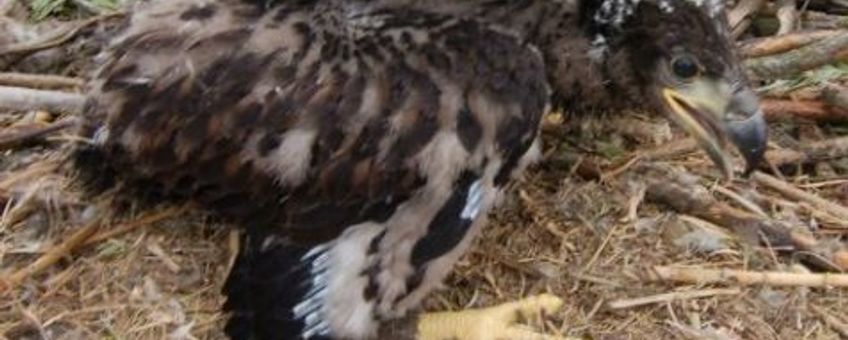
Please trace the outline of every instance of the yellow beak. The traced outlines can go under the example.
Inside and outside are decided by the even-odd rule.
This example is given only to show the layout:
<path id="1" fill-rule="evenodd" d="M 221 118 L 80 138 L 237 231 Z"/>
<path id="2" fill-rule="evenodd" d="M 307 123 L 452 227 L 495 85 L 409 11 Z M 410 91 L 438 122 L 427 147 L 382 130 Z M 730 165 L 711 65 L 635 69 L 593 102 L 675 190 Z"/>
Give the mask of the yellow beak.
<path id="1" fill-rule="evenodd" d="M 724 148 L 728 139 L 736 146 L 747 162 L 746 174 L 756 167 L 762 158 L 765 149 L 767 137 L 766 125 L 755 94 L 748 89 L 734 90 L 722 83 L 701 79 L 680 88 L 663 88 L 662 93 L 663 99 L 669 109 L 669 118 L 696 140 L 727 179 L 731 179 L 733 175 L 732 159 Z"/>

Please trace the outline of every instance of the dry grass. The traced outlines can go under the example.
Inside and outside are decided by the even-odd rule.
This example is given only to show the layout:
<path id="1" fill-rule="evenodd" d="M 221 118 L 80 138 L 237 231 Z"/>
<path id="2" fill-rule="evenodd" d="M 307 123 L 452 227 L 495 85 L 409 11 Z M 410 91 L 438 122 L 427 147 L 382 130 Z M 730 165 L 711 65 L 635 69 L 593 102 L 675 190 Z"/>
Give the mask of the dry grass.
<path id="1" fill-rule="evenodd" d="M 550 292 L 566 299 L 565 307 L 547 321 L 546 332 L 609 339 L 839 339 L 846 330 L 844 312 L 848 299 L 844 290 L 824 288 L 773 288 L 758 286 L 672 284 L 643 281 L 644 272 L 654 266 L 669 265 L 795 272 L 806 272 L 803 254 L 781 255 L 776 249 L 744 242 L 729 231 L 690 216 L 680 215 L 664 206 L 642 201 L 640 187 L 628 169 L 604 182 L 582 179 L 558 156 L 574 149 L 562 138 L 571 134 L 547 134 L 548 157 L 509 192 L 479 242 L 459 264 L 444 289 L 427 300 L 426 309 L 443 310 L 491 305 L 542 292 Z M 228 244 L 228 228 L 210 222 L 200 214 L 171 209 L 163 221 L 126 226 L 139 219 L 149 218 L 150 213 L 130 211 L 113 221 L 101 221 L 92 242 L 3 293 L 0 305 L 0 334 L 11 339 L 69 339 L 92 338 L 140 339 L 186 338 L 209 339 L 222 338 L 221 288 L 232 251 Z M 84 226 L 92 208 L 109 202 L 89 202 L 69 187 L 57 170 L 61 141 L 46 146 L 24 148 L 8 153 L 0 178 L 0 199 L 6 206 L 0 231 L 0 272 L 4 277 L 30 264 Z M 777 205 L 763 204 L 765 212 L 810 226 L 818 238 L 843 245 L 846 229 L 815 229 L 803 207 L 774 209 Z M 693 173 L 706 173 L 702 183 L 710 184 L 711 167 L 699 152 L 660 161 L 683 166 Z M 806 190 L 834 198 L 848 188 L 844 180 L 829 186 L 809 186 Z M 774 192 L 759 189 L 760 194 L 782 204 L 792 204 Z M 643 146 L 625 145 L 623 160 Z M 817 179 L 798 177 L 804 183 L 815 183 Z M 125 232 L 101 238 L 117 229 Z"/>
<path id="2" fill-rule="evenodd" d="M 848 339 L 848 293 L 844 288 L 774 287 L 765 285 L 669 283 L 647 278 L 655 266 L 783 272 L 801 274 L 827 271 L 834 273 L 848 269 L 848 231 L 845 220 L 827 207 L 848 205 L 848 139 L 834 139 L 846 131 L 844 119 L 822 101 L 821 84 L 846 84 L 848 67 L 841 64 L 820 69 L 801 78 L 775 82 L 766 89 L 768 96 L 797 104 L 794 112 L 782 106 L 779 117 L 795 119 L 803 109 L 815 108 L 813 119 L 824 123 L 794 120 L 772 124 L 772 144 L 768 155 L 781 182 L 825 200 L 800 202 L 760 182 L 720 182 L 707 158 L 679 137 L 674 137 L 666 124 L 630 114 L 625 119 L 569 122 L 570 130 L 557 123 L 544 125 L 545 159 L 512 187 L 476 245 L 459 263 L 442 289 L 424 303 L 427 310 L 449 310 L 492 305 L 547 291 L 565 299 L 565 307 L 546 321 L 545 332 L 599 339 Z M 218 311 L 224 299 L 219 295 L 233 251 L 230 230 L 198 213 L 166 206 L 152 212 L 130 210 L 111 217 L 109 202 L 92 202 L 73 189 L 61 172 L 62 145 L 73 137 L 59 133 L 39 142 L 18 143 L 0 153 L 0 277 L 0 327 L 0 339 L 221 339 L 224 316 Z M 680 212 L 655 201 L 638 168 L 646 164 L 665 164 L 679 169 L 724 209 L 706 212 Z M 54 74 L 77 76 L 86 64 L 69 58 L 89 45 L 77 42 L 33 56 L 30 64 L 18 63 L 15 71 L 42 72 L 57 59 L 64 66 Z M 64 119 L 42 112 L 1 112 L 0 137 L 22 126 L 33 127 Z M 752 220 L 774 223 L 793 242 L 776 244 L 759 229 L 729 221 Z M 81 240 L 69 255 L 63 252 L 75 233 Z M 44 257 L 59 260 L 45 266 Z M 676 147 L 655 149 L 657 143 Z"/>

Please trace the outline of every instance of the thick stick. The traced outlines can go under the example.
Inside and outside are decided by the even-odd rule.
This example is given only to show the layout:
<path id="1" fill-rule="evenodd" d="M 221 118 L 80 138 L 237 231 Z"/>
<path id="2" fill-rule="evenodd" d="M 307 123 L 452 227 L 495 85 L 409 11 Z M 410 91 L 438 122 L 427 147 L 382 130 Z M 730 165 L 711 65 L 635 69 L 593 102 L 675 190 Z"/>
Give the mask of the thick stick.
<path id="1" fill-rule="evenodd" d="M 770 99 L 765 99 L 761 101 L 761 108 L 765 115 L 765 118 L 769 121 L 774 121 L 792 119 L 798 118 L 812 120 L 818 122 L 843 122 L 848 121 L 848 110 L 843 109 L 830 105 L 821 101 L 809 100 L 798 101 L 794 100 Z"/>
<path id="2" fill-rule="evenodd" d="M 7 134 L 0 133 L 0 152 L 34 140 L 42 137 L 65 129 L 74 125 L 75 125 L 75 120 L 71 119 L 67 119 L 56 123 L 45 126 L 41 126 L 36 128 L 27 129 L 23 131 L 18 131 Z"/>
<path id="3" fill-rule="evenodd" d="M 49 89 L 72 88 L 79 88 L 84 85 L 84 81 L 79 78 L 75 78 L 52 75 L 29 74 L 9 72 L 10 73 L 0 73 L 0 86 L 11 86 L 31 88 Z"/>
<path id="4" fill-rule="evenodd" d="M 13 289 L 29 277 L 39 273 L 56 263 L 62 258 L 68 255 L 81 244 L 97 231 L 99 227 L 99 221 L 85 226 L 75 232 L 62 243 L 50 249 L 35 261 L 26 267 L 17 271 L 5 278 L 0 278 L 0 294 L 10 289 Z"/>
<path id="5" fill-rule="evenodd" d="M 657 266 L 648 271 L 645 279 L 652 281 L 667 281 L 694 284 L 721 283 L 737 285 L 797 286 L 814 287 L 848 287 L 848 274 L 791 273 L 771 271 L 761 272 L 727 269 L 712 269 L 688 267 L 673 267 Z"/>
<path id="6" fill-rule="evenodd" d="M 822 96 L 825 102 L 835 107 L 848 111 L 848 87 L 837 85 L 830 84 L 825 86 L 822 90 Z"/>
<path id="7" fill-rule="evenodd" d="M 743 240 L 753 244 L 760 244 L 764 237 L 770 246 L 779 248 L 784 247 L 813 253 L 827 260 L 829 267 L 837 266 L 839 270 L 848 270 L 845 261 L 839 260 L 840 250 L 828 249 L 824 247 L 810 234 L 769 218 L 737 208 L 715 199 L 709 191 L 695 180 L 692 175 L 670 166 L 658 164 L 646 164 L 637 166 L 630 174 L 633 180 L 646 183 L 646 197 L 650 200 L 670 206 L 678 212 L 694 216 L 731 230 Z"/>
<path id="8" fill-rule="evenodd" d="M 720 295 L 736 295 L 742 292 L 737 288 L 730 288 L 728 289 L 709 289 L 690 291 L 686 291 L 666 293 L 630 299 L 623 299 L 612 301 L 607 304 L 608 308 L 613 309 L 625 309 L 649 304 L 664 303 L 680 300 L 686 300 L 709 297 Z"/>
<path id="9" fill-rule="evenodd" d="M 25 55 L 31 53 L 58 46 L 68 41 L 77 35 L 83 29 L 102 20 L 123 16 L 123 12 L 116 12 L 86 19 L 74 24 L 68 26 L 64 26 L 46 35 L 40 39 L 7 45 L 8 46 L 0 46 L 0 56 L 7 54 L 12 54 Z"/>
<path id="10" fill-rule="evenodd" d="M 776 15 L 779 21 L 780 25 L 778 30 L 777 35 L 784 35 L 794 30 L 796 23 L 798 19 L 798 14 L 796 8 L 795 0 L 778 0 L 777 3 L 778 9 Z"/>
<path id="11" fill-rule="evenodd" d="M 760 184 L 771 188 L 789 198 L 809 203 L 816 207 L 833 216 L 840 218 L 844 220 L 848 220 L 848 208 L 832 202 L 815 195 L 799 189 L 792 185 L 769 175 L 760 172 L 756 172 L 751 177 Z"/>
<path id="12" fill-rule="evenodd" d="M 763 0 L 741 0 L 727 15 L 729 25 L 732 30 L 732 34 L 733 38 L 737 38 L 743 34 L 751 24 L 750 16 L 760 10 L 766 2 Z"/>
<path id="13" fill-rule="evenodd" d="M 823 39 L 832 37 L 846 31 L 843 30 L 816 30 L 814 31 L 795 32 L 784 35 L 752 39 L 741 42 L 740 51 L 744 57 L 749 58 L 758 57 L 780 53 L 795 49 Z"/>
<path id="14" fill-rule="evenodd" d="M 821 317 L 823 321 L 840 334 L 844 338 L 848 338 L 848 324 L 847 324 L 835 316 L 830 313 L 825 309 L 816 305 L 809 305 L 809 306 L 813 312 Z"/>
<path id="15" fill-rule="evenodd" d="M 85 98 L 83 95 L 64 92 L 43 90 L 38 90 L 14 87 L 0 86 L 0 109 L 7 109 L 20 111 L 39 110 L 54 112 L 81 113 L 84 105 Z"/>
<path id="16" fill-rule="evenodd" d="M 106 240 L 125 234 L 144 226 L 179 215 L 188 209 L 185 207 L 173 207 L 157 212 L 148 213 L 137 219 L 123 224 L 117 227 L 98 234 L 86 240 L 83 246 L 87 246 L 99 243 Z"/>
<path id="17" fill-rule="evenodd" d="M 804 144 L 797 150 L 786 149 L 784 150 L 771 150 L 767 151 L 765 156 L 769 163 L 775 166 L 780 166 L 795 163 L 813 163 L 835 159 L 839 158 L 848 157 L 848 136 L 822 140 Z"/>
<path id="18" fill-rule="evenodd" d="M 839 34 L 788 52 L 782 54 L 749 59 L 745 61 L 745 64 L 753 76 L 760 79 L 771 79 L 784 78 L 833 62 L 837 59 L 838 52 L 848 49 L 848 32 L 844 32 Z"/>

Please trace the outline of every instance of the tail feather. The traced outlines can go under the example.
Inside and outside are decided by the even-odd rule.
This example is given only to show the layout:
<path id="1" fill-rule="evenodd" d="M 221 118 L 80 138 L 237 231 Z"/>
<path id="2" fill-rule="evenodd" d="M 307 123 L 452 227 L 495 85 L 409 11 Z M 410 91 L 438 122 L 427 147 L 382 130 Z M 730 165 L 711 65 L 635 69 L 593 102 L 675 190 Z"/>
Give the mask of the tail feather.
<path id="1" fill-rule="evenodd" d="M 266 245 L 267 237 L 243 236 L 241 249 L 223 289 L 227 299 L 223 309 L 231 314 L 224 331 L 231 339 L 242 340 L 277 340 L 302 339 L 306 328 L 304 321 L 295 317 L 293 310 L 307 295 L 310 287 L 303 283 L 310 282 L 311 274 L 309 266 L 305 266 L 301 260 L 311 249 L 307 247 L 271 242 Z M 320 337 L 311 337 L 308 339 L 323 339 Z"/>

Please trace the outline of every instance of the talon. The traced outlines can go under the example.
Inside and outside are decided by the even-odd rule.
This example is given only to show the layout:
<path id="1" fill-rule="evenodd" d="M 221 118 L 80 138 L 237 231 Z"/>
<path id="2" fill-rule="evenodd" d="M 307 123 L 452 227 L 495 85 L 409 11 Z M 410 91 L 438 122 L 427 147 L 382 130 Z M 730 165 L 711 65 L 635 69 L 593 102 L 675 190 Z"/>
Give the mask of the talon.
<path id="1" fill-rule="evenodd" d="M 507 339 L 526 340 L 548 340 L 565 339 L 560 337 L 542 334 L 529 329 L 525 326 L 515 324 L 519 315 L 527 316 L 553 312 L 559 309 L 563 303 L 562 299 L 550 294 L 543 294 L 507 303 L 492 307 L 451 312 L 444 312 L 423 314 L 418 324 L 418 340 L 438 340 L 449 339 L 472 340 Z"/>

